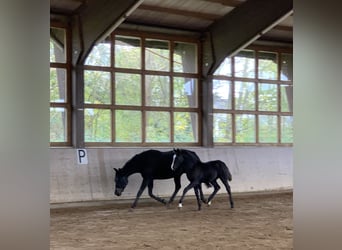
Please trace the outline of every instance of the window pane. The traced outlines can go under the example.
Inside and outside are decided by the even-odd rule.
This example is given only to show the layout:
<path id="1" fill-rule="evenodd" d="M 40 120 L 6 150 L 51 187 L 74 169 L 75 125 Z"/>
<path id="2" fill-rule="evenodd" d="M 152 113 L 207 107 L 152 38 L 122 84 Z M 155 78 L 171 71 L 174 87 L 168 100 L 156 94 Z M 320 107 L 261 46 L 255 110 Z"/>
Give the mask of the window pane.
<path id="1" fill-rule="evenodd" d="M 255 84 L 252 82 L 235 82 L 235 88 L 234 92 L 235 102 L 235 109 L 238 110 L 255 110 Z"/>
<path id="2" fill-rule="evenodd" d="M 214 75 L 221 75 L 228 76 L 232 76 L 231 63 L 231 58 L 225 58 L 224 60 L 216 70 L 214 73 Z"/>
<path id="3" fill-rule="evenodd" d="M 232 107 L 232 85 L 230 81 L 220 80 L 213 80 L 213 108 L 218 109 L 231 109 Z"/>
<path id="4" fill-rule="evenodd" d="M 177 142 L 198 142 L 198 118 L 197 113 L 189 112 L 175 112 L 174 115 L 174 141 Z"/>
<path id="5" fill-rule="evenodd" d="M 50 110 L 50 142 L 66 142 L 67 140 L 67 110 L 64 108 L 58 108 L 60 107 L 55 108 L 51 107 Z"/>
<path id="6" fill-rule="evenodd" d="M 238 114 L 235 116 L 236 138 L 236 142 L 241 143 L 255 143 L 256 141 L 256 131 L 255 127 L 256 127 L 255 117 L 254 115 L 244 114 Z"/>
<path id="7" fill-rule="evenodd" d="M 280 89 L 281 91 L 281 111 L 284 112 L 292 112 L 292 98 L 293 94 L 292 90 L 293 90 L 292 86 L 285 85 L 281 85 Z"/>
<path id="8" fill-rule="evenodd" d="M 50 62 L 63 63 L 67 62 L 66 61 L 66 55 L 65 50 L 66 52 L 66 39 L 65 30 L 60 28 L 50 28 Z"/>
<path id="9" fill-rule="evenodd" d="M 282 116 L 281 119 L 281 142 L 284 143 L 293 143 L 293 117 L 291 116 Z"/>
<path id="10" fill-rule="evenodd" d="M 175 42 L 174 46 L 173 63 L 173 68 L 174 72 L 191 73 L 197 73 L 197 45 L 195 44 L 185 43 L 179 42 Z"/>
<path id="11" fill-rule="evenodd" d="M 85 62 L 85 65 L 104 66 L 110 66 L 110 49 L 111 45 L 110 44 L 110 40 L 106 40 L 102 42 L 95 45 L 92 49 Z"/>
<path id="12" fill-rule="evenodd" d="M 149 142 L 170 142 L 170 113 L 168 112 L 161 112 L 147 111 L 146 114 L 146 141 Z"/>
<path id="13" fill-rule="evenodd" d="M 145 50 L 145 66 L 147 70 L 166 71 L 170 71 L 170 56 L 169 43 L 168 41 L 154 40 L 150 39 L 146 39 Z"/>
<path id="14" fill-rule="evenodd" d="M 148 75 L 147 75 L 145 79 L 146 99 L 146 105 L 149 106 L 158 106 L 169 107 L 170 105 L 170 81 L 168 76 Z"/>
<path id="15" fill-rule="evenodd" d="M 120 110 L 116 110 L 115 113 L 115 134 L 116 138 L 115 141 L 118 142 L 141 142 L 142 140 L 142 115 L 140 111 Z"/>
<path id="16" fill-rule="evenodd" d="M 242 50 L 244 51 L 239 52 L 234 58 L 234 62 L 235 66 L 234 73 L 236 77 L 254 78 L 255 76 L 255 55 L 254 51 Z"/>
<path id="17" fill-rule="evenodd" d="M 275 84 L 271 84 L 261 83 L 263 84 L 259 84 L 259 93 L 258 91 L 259 97 L 259 103 L 258 103 L 260 112 L 261 111 L 276 111 L 278 110 L 277 85 Z"/>
<path id="18" fill-rule="evenodd" d="M 277 143 L 278 141 L 277 116 L 273 115 L 259 115 L 259 141 L 265 143 Z"/>
<path id="19" fill-rule="evenodd" d="M 115 39 L 115 67 L 123 68 L 140 69 L 141 69 L 141 39 L 139 38 L 134 37 L 116 36 Z"/>
<path id="20" fill-rule="evenodd" d="M 285 54 L 285 53 L 281 55 L 281 80 L 286 81 L 292 81 L 293 79 L 293 55 L 291 54 Z"/>
<path id="21" fill-rule="evenodd" d="M 174 95 L 174 106 L 177 107 L 197 107 L 197 98 L 198 100 L 197 93 L 197 79 L 191 78 L 175 77 L 173 78 L 174 84 L 173 83 L 174 89 L 173 91 Z"/>
<path id="22" fill-rule="evenodd" d="M 84 102 L 86 103 L 97 104 L 110 104 L 111 102 L 111 77 L 109 72 L 95 71 L 91 71 L 87 70 L 85 71 L 84 72 Z"/>
<path id="23" fill-rule="evenodd" d="M 54 102 L 61 103 L 66 102 L 66 91 L 67 93 L 66 86 L 67 86 L 66 81 L 67 81 L 66 76 L 66 71 L 65 69 L 55 68 L 50 68 L 50 102 Z"/>
<path id="24" fill-rule="evenodd" d="M 266 79 L 277 80 L 278 78 L 278 70 L 277 55 L 276 53 L 266 52 L 260 52 L 258 55 L 258 78 L 261 79 Z"/>
<path id="25" fill-rule="evenodd" d="M 116 73 L 115 76 L 115 101 L 117 105 L 141 105 L 141 75 L 137 74 Z"/>
<path id="26" fill-rule="evenodd" d="M 87 142 L 111 142 L 111 112 L 110 110 L 98 109 L 85 109 L 84 112 L 84 119 L 85 141 Z"/>
<path id="27" fill-rule="evenodd" d="M 213 120 L 213 132 L 214 142 L 217 143 L 227 143 L 232 142 L 232 115 L 230 114 L 224 114 L 214 113 Z"/>

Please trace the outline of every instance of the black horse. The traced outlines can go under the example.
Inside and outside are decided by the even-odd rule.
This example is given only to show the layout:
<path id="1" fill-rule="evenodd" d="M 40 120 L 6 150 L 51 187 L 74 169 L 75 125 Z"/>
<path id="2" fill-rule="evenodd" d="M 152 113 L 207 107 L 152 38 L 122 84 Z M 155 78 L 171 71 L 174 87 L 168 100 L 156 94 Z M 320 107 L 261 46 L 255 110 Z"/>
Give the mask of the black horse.
<path id="1" fill-rule="evenodd" d="M 163 152 L 151 149 L 135 155 L 120 169 L 114 168 L 115 172 L 115 195 L 120 196 L 128 183 L 128 177 L 135 173 L 140 173 L 143 179 L 134 201 L 131 207 L 135 209 L 139 198 L 147 185 L 149 196 L 162 203 L 167 204 L 171 203 L 181 187 L 181 176 L 184 172 L 184 169 L 190 168 L 200 160 L 196 153 L 191 151 L 182 149 L 182 151 L 187 152 L 184 156 L 176 157 L 176 151 L 175 149 L 171 151 Z M 153 187 L 153 179 L 168 179 L 174 177 L 175 189 L 168 202 L 152 193 Z M 199 192 L 202 193 L 201 187 L 199 187 Z"/>
<path id="2" fill-rule="evenodd" d="M 201 204 L 200 199 L 205 203 L 210 205 L 213 198 L 220 188 L 219 184 L 217 183 L 217 179 L 220 179 L 224 185 L 227 191 L 231 208 L 235 206 L 232 198 L 231 189 L 228 180 L 231 181 L 232 180 L 232 176 L 228 168 L 225 163 L 219 160 L 204 162 L 199 161 L 195 164 L 189 165 L 185 165 L 177 164 L 174 168 L 177 172 L 179 168 L 183 168 L 183 170 L 186 174 L 190 184 L 184 188 L 183 193 L 179 201 L 179 207 L 182 208 L 182 203 L 186 193 L 192 188 L 194 188 L 197 200 L 198 206 L 198 210 L 201 210 Z M 201 189 L 201 183 L 205 183 L 209 187 L 214 186 L 214 191 L 209 197 L 207 201 L 205 201 L 202 191 L 198 191 Z M 180 163 L 185 155 L 189 154 L 187 152 L 181 149 L 175 150 L 178 160 L 179 158 Z"/>

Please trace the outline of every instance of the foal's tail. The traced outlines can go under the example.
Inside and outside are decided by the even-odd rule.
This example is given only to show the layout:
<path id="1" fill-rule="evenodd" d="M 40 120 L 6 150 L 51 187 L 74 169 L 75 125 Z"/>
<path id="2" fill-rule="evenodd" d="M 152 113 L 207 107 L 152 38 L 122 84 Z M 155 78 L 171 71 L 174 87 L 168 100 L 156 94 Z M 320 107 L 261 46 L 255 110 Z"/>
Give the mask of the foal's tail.
<path id="1" fill-rule="evenodd" d="M 220 176 L 225 176 L 227 180 L 228 179 L 230 181 L 232 181 L 232 176 L 230 172 L 228 167 L 223 161 L 217 160 L 217 166 L 218 166 L 220 170 L 222 175 Z"/>

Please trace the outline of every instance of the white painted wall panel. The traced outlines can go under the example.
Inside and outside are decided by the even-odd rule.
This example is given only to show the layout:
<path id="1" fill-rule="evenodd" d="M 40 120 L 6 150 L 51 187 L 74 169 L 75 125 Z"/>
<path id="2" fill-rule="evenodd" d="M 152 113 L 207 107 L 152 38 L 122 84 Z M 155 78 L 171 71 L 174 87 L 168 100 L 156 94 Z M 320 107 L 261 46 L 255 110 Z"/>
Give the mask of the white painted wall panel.
<path id="1" fill-rule="evenodd" d="M 66 148 L 52 148 L 50 151 L 50 203 L 123 199 L 134 198 L 142 180 L 139 174 L 135 174 L 129 177 L 129 183 L 121 197 L 114 196 L 114 174 L 113 167 L 121 168 L 127 160 L 136 154 L 148 149 L 146 148 L 87 148 L 89 164 L 85 165 L 77 165 L 76 149 Z M 232 192 L 243 192 L 273 190 L 287 189 L 291 189 L 293 185 L 292 177 L 293 169 L 293 156 L 291 147 L 220 147 L 218 148 L 187 148 L 196 152 L 203 161 L 220 159 L 226 162 L 233 176 L 233 180 L 231 183 Z M 154 192 L 156 195 L 169 197 L 174 189 L 173 179 L 168 180 L 156 180 L 154 186 Z M 185 175 L 182 176 L 182 188 L 178 195 L 179 196 L 181 192 L 188 182 Z M 213 191 L 203 186 L 204 192 L 207 194 Z M 219 193 L 226 192 L 222 184 Z M 143 193 L 142 197 L 148 197 L 147 190 Z M 172 149 L 162 147 L 161 151 L 166 151 Z M 193 190 L 188 195 L 194 195 Z"/>

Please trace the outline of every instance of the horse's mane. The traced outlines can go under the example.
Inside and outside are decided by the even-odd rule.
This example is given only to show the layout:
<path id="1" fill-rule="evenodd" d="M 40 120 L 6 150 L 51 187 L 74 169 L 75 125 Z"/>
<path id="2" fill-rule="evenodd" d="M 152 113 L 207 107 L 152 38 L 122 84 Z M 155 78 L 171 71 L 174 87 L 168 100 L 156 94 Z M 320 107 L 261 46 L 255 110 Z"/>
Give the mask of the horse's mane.
<path id="1" fill-rule="evenodd" d="M 194 152 L 190 150 L 184 149 L 178 149 L 183 153 L 184 153 L 189 156 L 193 159 L 197 161 L 201 162 L 201 161 L 198 155 Z"/>

